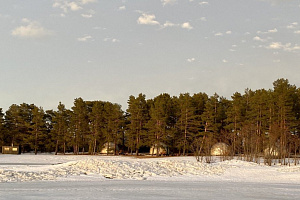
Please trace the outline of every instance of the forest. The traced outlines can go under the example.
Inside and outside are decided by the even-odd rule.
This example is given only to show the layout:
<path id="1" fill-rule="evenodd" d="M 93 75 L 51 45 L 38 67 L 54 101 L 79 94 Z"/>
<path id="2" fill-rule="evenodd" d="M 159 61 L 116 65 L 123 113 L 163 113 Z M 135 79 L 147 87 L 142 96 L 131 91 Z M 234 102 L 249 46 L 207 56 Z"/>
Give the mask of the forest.
<path id="1" fill-rule="evenodd" d="M 153 145 L 157 148 L 163 144 L 168 145 L 169 155 L 187 155 L 210 156 L 210 150 L 213 145 L 219 142 L 227 144 L 230 149 L 227 156 L 242 156 L 245 160 L 257 162 L 263 156 L 266 164 L 271 164 L 272 159 L 277 159 L 283 164 L 287 164 L 287 159 L 294 159 L 296 163 L 300 142 L 299 136 L 300 122 L 300 89 L 293 85 L 286 79 L 278 79 L 273 84 L 273 89 L 260 89 L 253 91 L 247 88 L 243 94 L 236 92 L 232 95 L 230 100 L 216 94 L 209 96 L 205 93 L 200 92 L 195 94 L 183 93 L 178 96 L 170 96 L 166 92 L 148 100 L 142 93 L 137 96 L 130 96 L 128 100 L 128 109 L 124 112 L 119 104 L 102 101 L 86 101 L 81 98 L 76 98 L 71 109 L 67 109 L 63 103 L 59 102 L 56 110 L 46 110 L 33 104 L 23 103 L 19 105 L 12 104 L 6 112 L 0 108 L 0 146 L 17 145 L 21 147 L 22 152 L 53 152 L 61 154 L 71 153 L 78 154 L 99 154 L 104 144 L 108 142 L 116 146 L 114 154 L 130 154 L 139 155 L 149 150 Z"/>

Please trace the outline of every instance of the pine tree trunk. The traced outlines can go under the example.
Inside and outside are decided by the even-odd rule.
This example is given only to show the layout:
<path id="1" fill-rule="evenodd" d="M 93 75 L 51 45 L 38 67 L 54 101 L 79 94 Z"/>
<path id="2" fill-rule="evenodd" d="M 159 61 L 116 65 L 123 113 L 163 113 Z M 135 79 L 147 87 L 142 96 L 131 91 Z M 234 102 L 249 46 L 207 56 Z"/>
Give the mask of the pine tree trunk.
<path id="1" fill-rule="evenodd" d="M 58 151 L 58 147 L 59 141 L 58 139 L 56 142 L 55 155 L 57 155 Z"/>
<path id="2" fill-rule="evenodd" d="M 96 155 L 97 141 L 96 137 L 94 141 L 93 155 Z"/>
<path id="3" fill-rule="evenodd" d="M 37 142 L 38 134 L 36 129 L 35 140 L 35 155 L 37 155 Z"/>

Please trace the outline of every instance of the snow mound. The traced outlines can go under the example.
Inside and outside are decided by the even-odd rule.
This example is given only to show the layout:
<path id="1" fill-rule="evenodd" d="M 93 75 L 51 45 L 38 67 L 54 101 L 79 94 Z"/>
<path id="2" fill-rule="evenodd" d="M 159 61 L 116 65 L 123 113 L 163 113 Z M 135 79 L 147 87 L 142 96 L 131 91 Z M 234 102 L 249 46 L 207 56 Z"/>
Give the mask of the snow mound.
<path id="1" fill-rule="evenodd" d="M 185 161 L 167 160 L 151 161 L 147 162 L 131 161 L 114 161 L 98 160 L 88 159 L 90 160 L 80 161 L 73 165 L 71 169 L 84 171 L 86 174 L 95 173 L 99 174 L 107 178 L 116 179 L 139 179 L 137 180 L 146 179 L 152 176 L 163 176 L 172 177 L 176 176 L 205 175 L 221 175 L 224 171 L 223 167 L 219 166 L 215 166 L 207 164 L 197 162 Z"/>
<path id="2" fill-rule="evenodd" d="M 48 181 L 54 180 L 59 181 L 71 180 L 76 181 L 82 180 L 95 181 L 104 181 L 109 179 L 126 180 L 133 180 L 194 181 L 217 181 L 275 183 L 294 183 L 299 184 L 300 176 L 300 166 L 278 166 L 280 165 L 268 166 L 234 159 L 221 162 L 218 157 L 214 157 L 213 162 L 209 164 L 202 162 L 197 162 L 194 157 L 166 157 L 143 159 L 139 159 L 131 157 L 121 156 L 62 156 L 44 155 L 36 156 L 32 155 L 10 156 L 0 155 L 0 182 Z"/>
<path id="3" fill-rule="evenodd" d="M 131 159 L 133 160 L 113 160 L 91 159 L 87 159 L 85 160 L 73 161 L 51 167 L 42 168 L 34 170 L 10 170 L 4 169 L 0 170 L 0 182 L 34 181 L 45 180 L 55 180 L 61 177 L 63 178 L 73 176 L 87 175 L 104 177 L 110 179 L 117 179 L 121 180 L 125 179 L 140 180 L 145 180 L 151 177 L 169 177 L 192 176 L 215 175 L 220 175 L 224 173 L 225 168 L 220 165 L 211 165 L 209 164 L 184 160 L 154 160 L 148 161 Z"/>

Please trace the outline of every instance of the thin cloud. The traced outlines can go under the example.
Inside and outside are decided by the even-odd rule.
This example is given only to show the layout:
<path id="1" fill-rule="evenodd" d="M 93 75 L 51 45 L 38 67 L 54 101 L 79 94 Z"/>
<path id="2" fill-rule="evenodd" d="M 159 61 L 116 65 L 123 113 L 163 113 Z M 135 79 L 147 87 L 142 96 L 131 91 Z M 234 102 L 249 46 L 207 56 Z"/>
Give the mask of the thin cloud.
<path id="1" fill-rule="evenodd" d="M 80 15 L 84 18 L 92 18 L 94 16 L 91 14 L 82 14 Z"/>
<path id="2" fill-rule="evenodd" d="M 98 2 L 96 1 L 98 0 L 81 0 L 81 4 L 85 4 Z"/>
<path id="3" fill-rule="evenodd" d="M 278 50 L 282 50 L 290 52 L 294 52 L 298 50 L 300 50 L 300 46 L 297 45 L 297 44 L 293 46 L 291 43 L 282 44 L 281 42 L 273 42 L 266 47 L 268 49 Z"/>
<path id="4" fill-rule="evenodd" d="M 199 5 L 209 5 L 209 2 L 208 2 L 202 1 L 204 2 L 200 2 Z"/>
<path id="5" fill-rule="evenodd" d="M 190 63 L 195 61 L 195 58 L 188 58 L 187 61 L 188 62 Z"/>
<path id="6" fill-rule="evenodd" d="M 72 2 L 59 0 L 55 0 L 54 4 L 52 5 L 54 8 L 58 8 L 62 9 L 65 13 L 68 13 L 68 11 L 77 11 L 83 9 L 79 4 L 78 2 L 74 2 L 74 1 Z"/>
<path id="7" fill-rule="evenodd" d="M 82 17 L 87 18 L 92 18 L 93 16 L 96 12 L 94 10 L 90 10 L 85 14 L 81 14 Z"/>
<path id="8" fill-rule="evenodd" d="M 273 28 L 275 29 L 271 29 L 269 30 L 264 32 L 262 31 L 257 31 L 257 34 L 263 34 L 276 33 L 278 32 L 277 28 Z"/>
<path id="9" fill-rule="evenodd" d="M 126 10 L 126 7 L 125 6 L 121 6 L 117 9 L 120 11 Z"/>
<path id="10" fill-rule="evenodd" d="M 177 3 L 177 0 L 161 0 L 163 6 L 170 4 L 171 5 Z"/>
<path id="11" fill-rule="evenodd" d="M 292 23 L 291 23 L 285 28 L 290 29 L 294 29 L 298 26 L 298 22 L 294 22 Z"/>
<path id="12" fill-rule="evenodd" d="M 36 21 L 32 21 L 26 18 L 23 18 L 21 22 L 27 25 L 20 26 L 14 29 L 11 34 L 14 36 L 24 38 L 38 38 L 51 35 L 53 34 L 53 32 L 48 30 L 43 27 Z"/>
<path id="13" fill-rule="evenodd" d="M 286 47 L 280 43 L 282 42 L 273 42 L 266 48 L 273 49 L 280 49 Z"/>
<path id="14" fill-rule="evenodd" d="M 260 36 L 256 36 L 252 39 L 255 41 L 265 42 L 266 40 L 259 37 Z"/>
<path id="15" fill-rule="evenodd" d="M 54 2 L 52 6 L 54 8 L 59 8 L 63 10 L 63 12 L 68 13 L 70 11 L 77 11 L 83 9 L 82 5 L 83 6 L 87 4 L 92 3 L 94 3 L 98 1 L 96 0 L 54 0 Z"/>
<path id="16" fill-rule="evenodd" d="M 228 60 L 224 59 L 221 61 L 224 63 L 228 63 Z"/>
<path id="17" fill-rule="evenodd" d="M 226 34 L 232 34 L 232 31 L 226 31 Z"/>
<path id="18" fill-rule="evenodd" d="M 103 41 L 106 42 L 111 42 L 114 43 L 119 42 L 121 41 L 115 38 L 104 38 Z"/>
<path id="19" fill-rule="evenodd" d="M 116 42 L 120 42 L 120 40 L 114 38 L 111 40 L 114 44 Z"/>
<path id="20" fill-rule="evenodd" d="M 179 27 L 181 28 L 190 30 L 194 28 L 189 24 L 191 23 L 187 22 L 180 24 L 175 24 L 169 21 L 166 21 L 162 26 L 162 28 L 175 27 Z"/>
<path id="21" fill-rule="evenodd" d="M 169 27 L 179 26 L 177 25 L 179 24 L 175 24 L 169 21 L 166 21 L 163 25 L 164 28 Z"/>
<path id="22" fill-rule="evenodd" d="M 271 30 L 268 30 L 268 33 L 275 33 L 279 31 L 275 28 Z"/>
<path id="23" fill-rule="evenodd" d="M 68 4 L 69 8 L 73 11 L 76 11 L 82 9 L 84 9 L 75 2 L 71 2 Z"/>
<path id="24" fill-rule="evenodd" d="M 156 19 L 155 15 L 151 14 L 142 13 L 142 16 L 139 17 L 137 21 L 138 24 L 145 25 L 158 25 L 161 24 L 157 21 L 155 21 L 155 17 Z"/>
<path id="25" fill-rule="evenodd" d="M 300 34 L 300 30 L 296 30 L 298 31 L 294 31 L 295 34 Z"/>
<path id="26" fill-rule="evenodd" d="M 184 29 L 188 29 L 189 30 L 193 29 L 193 28 L 190 24 L 189 22 L 186 22 L 184 23 L 180 26 Z"/>
<path id="27" fill-rule="evenodd" d="M 93 38 L 89 35 L 88 36 L 80 37 L 82 38 L 77 38 L 77 40 L 81 42 L 85 42 Z"/>
<path id="28" fill-rule="evenodd" d="M 233 48 L 236 48 L 238 46 L 234 44 L 234 46 L 233 44 L 231 49 L 229 49 L 229 51 L 234 52 L 237 50 Z"/>
<path id="29" fill-rule="evenodd" d="M 216 36 L 223 36 L 223 33 L 219 32 L 214 34 Z"/>

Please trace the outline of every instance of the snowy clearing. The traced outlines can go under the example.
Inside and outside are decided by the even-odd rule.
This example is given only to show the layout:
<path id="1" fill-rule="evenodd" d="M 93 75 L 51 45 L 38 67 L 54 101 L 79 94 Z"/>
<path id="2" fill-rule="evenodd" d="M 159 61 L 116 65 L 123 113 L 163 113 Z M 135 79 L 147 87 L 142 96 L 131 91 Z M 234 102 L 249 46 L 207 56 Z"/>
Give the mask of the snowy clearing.
<path id="1" fill-rule="evenodd" d="M 205 197 L 214 197 L 214 199 L 231 198 L 241 196 L 237 199 L 299 199 L 300 191 L 300 166 L 268 166 L 236 160 L 232 160 L 220 162 L 218 158 L 214 158 L 215 162 L 211 164 L 196 162 L 195 157 L 168 157 L 141 159 L 130 157 L 119 156 L 115 157 L 111 156 L 76 156 L 70 155 L 66 156 L 58 155 L 32 155 L 28 154 L 16 155 L 6 155 L 0 154 L 0 190 L 1 198 L 7 197 L 9 199 L 16 195 L 22 195 L 23 199 L 37 199 L 55 197 L 61 199 L 66 199 L 69 197 L 102 199 L 106 199 L 110 197 L 121 199 L 142 199 L 155 199 L 155 197 L 160 197 L 160 199 L 196 199 L 199 194 Z"/>

